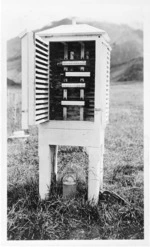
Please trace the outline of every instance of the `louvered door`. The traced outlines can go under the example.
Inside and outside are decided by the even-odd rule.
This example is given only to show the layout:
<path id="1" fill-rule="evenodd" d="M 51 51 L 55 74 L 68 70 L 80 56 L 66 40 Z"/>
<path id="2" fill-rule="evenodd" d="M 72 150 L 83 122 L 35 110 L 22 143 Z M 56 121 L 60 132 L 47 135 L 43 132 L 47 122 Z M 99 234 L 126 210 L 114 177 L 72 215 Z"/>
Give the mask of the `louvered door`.
<path id="1" fill-rule="evenodd" d="M 49 119 L 49 45 L 39 37 L 37 36 L 35 36 L 35 122 L 36 124 L 48 121 Z"/>
<path id="2" fill-rule="evenodd" d="M 106 61 L 106 87 L 105 85 L 106 91 L 105 105 L 106 109 L 105 110 L 106 124 L 109 122 L 109 96 L 110 80 L 110 52 L 109 48 L 106 48 L 106 58 L 107 56 Z"/>
<path id="3" fill-rule="evenodd" d="M 102 59 L 103 67 L 103 72 L 102 72 L 104 76 L 103 78 L 104 82 L 103 80 L 104 85 L 103 98 L 104 96 L 103 103 L 104 114 L 103 119 L 105 121 L 103 121 L 105 128 L 109 121 L 109 99 L 110 101 L 109 97 L 110 79 L 110 50 L 108 46 L 104 43 L 102 41 L 103 46 L 102 51 L 103 49 L 103 61 Z"/>

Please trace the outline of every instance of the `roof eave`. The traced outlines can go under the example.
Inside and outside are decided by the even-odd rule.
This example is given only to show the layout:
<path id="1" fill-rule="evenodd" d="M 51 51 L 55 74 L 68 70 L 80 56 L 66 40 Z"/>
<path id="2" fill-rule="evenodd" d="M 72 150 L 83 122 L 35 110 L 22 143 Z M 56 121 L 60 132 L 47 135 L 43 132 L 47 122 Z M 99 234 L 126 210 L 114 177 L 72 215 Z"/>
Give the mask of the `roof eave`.
<path id="1" fill-rule="evenodd" d="M 100 36 L 104 34 L 105 33 L 91 33 L 85 32 L 87 33 L 59 33 L 55 34 L 49 33 L 42 33 L 44 34 L 40 33 L 36 33 L 36 35 L 38 35 L 42 37 L 62 37 L 66 36 L 64 37 L 69 36 L 69 37 L 72 36 Z"/>

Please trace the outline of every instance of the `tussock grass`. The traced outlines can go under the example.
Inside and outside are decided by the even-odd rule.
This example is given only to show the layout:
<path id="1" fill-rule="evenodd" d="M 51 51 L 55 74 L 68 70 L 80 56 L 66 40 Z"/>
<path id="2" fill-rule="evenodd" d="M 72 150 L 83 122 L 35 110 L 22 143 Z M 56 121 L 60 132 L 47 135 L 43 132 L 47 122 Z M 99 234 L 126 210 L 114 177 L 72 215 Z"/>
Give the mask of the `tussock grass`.
<path id="1" fill-rule="evenodd" d="M 92 207 L 90 206 L 86 199 L 87 195 L 87 189 L 79 188 L 76 198 L 69 200 L 63 200 L 61 193 L 55 193 L 52 191 L 48 200 L 41 202 L 38 197 L 38 183 L 33 181 L 27 184 L 29 185 L 16 188 L 9 193 L 9 197 L 13 198 L 12 202 L 8 202 L 8 238 L 11 239 L 74 239 L 91 239 L 95 238 L 104 239 L 126 239 L 133 238 L 138 239 L 143 238 L 143 213 L 140 208 L 132 205 L 121 206 L 117 201 L 111 202 L 113 201 L 108 199 L 102 200 L 100 198 L 98 206 Z M 83 231 L 82 236 L 80 236 L 81 231 Z M 13 196 L 15 192 L 15 198 Z"/>
<path id="2" fill-rule="evenodd" d="M 60 147 L 58 154 L 58 181 L 57 186 L 52 184 L 48 200 L 40 201 L 38 193 L 38 154 L 37 149 L 38 145 L 36 128 L 30 129 L 30 138 L 26 141 L 18 141 L 8 142 L 8 240 L 41 240 L 80 239 L 144 239 L 143 204 L 143 132 L 142 99 L 142 83 L 126 84 L 120 84 L 118 83 L 111 86 L 110 119 L 110 123 L 107 127 L 105 141 L 104 170 L 104 190 L 112 191 L 124 198 L 126 203 L 123 204 L 113 197 L 106 194 L 100 194 L 98 206 L 91 207 L 87 201 L 87 173 L 88 157 L 84 149 L 80 147 Z M 77 192 L 76 197 L 68 200 L 62 198 L 62 187 L 61 182 L 63 174 L 69 169 L 76 172 L 78 181 Z"/>
<path id="3" fill-rule="evenodd" d="M 8 206 L 8 239 L 34 239 L 38 240 L 43 239 L 91 239 L 95 238 L 104 239 L 126 239 L 133 238 L 138 239 L 143 238 L 143 213 L 140 208 L 129 205 L 123 206 L 114 201 L 108 199 L 104 200 L 99 200 L 99 204 L 92 208 L 86 200 L 87 190 L 79 189 L 76 198 L 69 200 L 64 200 L 61 194 L 52 192 L 48 200 L 41 202 L 38 197 L 38 183 L 31 182 L 31 183 L 17 190 L 11 192 L 17 194 L 12 203 L 10 202 Z M 81 237 L 80 235 L 82 230 L 83 232 Z"/>

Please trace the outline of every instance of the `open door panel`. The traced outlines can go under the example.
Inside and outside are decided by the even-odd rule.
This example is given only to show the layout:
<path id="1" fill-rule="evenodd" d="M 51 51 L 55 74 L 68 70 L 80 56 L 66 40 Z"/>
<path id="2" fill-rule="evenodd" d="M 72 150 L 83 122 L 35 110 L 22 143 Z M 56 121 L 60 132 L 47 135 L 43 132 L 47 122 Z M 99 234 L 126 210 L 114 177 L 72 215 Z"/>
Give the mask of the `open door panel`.
<path id="1" fill-rule="evenodd" d="M 49 45 L 39 37 L 37 36 L 35 36 L 35 122 L 36 124 L 48 121 L 49 119 Z"/>
<path id="2" fill-rule="evenodd" d="M 21 40 L 22 46 L 21 44 L 22 64 L 22 129 L 28 129 L 29 126 L 44 122 L 49 120 L 49 45 L 39 37 L 35 36 L 33 32 L 26 32 L 21 36 Z"/>

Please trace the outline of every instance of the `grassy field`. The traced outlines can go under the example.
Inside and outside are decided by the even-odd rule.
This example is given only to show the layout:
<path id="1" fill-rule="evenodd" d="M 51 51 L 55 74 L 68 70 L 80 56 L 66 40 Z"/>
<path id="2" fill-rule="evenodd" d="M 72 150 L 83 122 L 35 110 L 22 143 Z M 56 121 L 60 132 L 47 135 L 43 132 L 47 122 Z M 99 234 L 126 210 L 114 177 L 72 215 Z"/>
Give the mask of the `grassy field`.
<path id="1" fill-rule="evenodd" d="M 8 239 L 11 240 L 30 240 L 47 239 L 51 240 L 72 239 L 144 239 L 143 186 L 143 84 L 138 82 L 115 83 L 111 84 L 110 111 L 110 122 L 106 129 L 105 144 L 104 167 L 104 190 L 115 192 L 124 199 L 127 203 L 122 203 L 113 197 L 100 194 L 98 206 L 92 207 L 87 203 L 87 173 L 88 157 L 84 149 L 72 147 L 60 147 L 58 160 L 59 174 L 59 182 L 63 174 L 70 167 L 77 172 L 78 183 L 76 198 L 67 201 L 62 198 L 62 188 L 60 182 L 57 187 L 53 185 L 51 189 L 51 193 L 48 200 L 40 202 L 38 195 L 38 151 L 37 132 L 36 128 L 30 129 L 30 138 L 26 141 L 18 141 L 8 142 Z"/>

